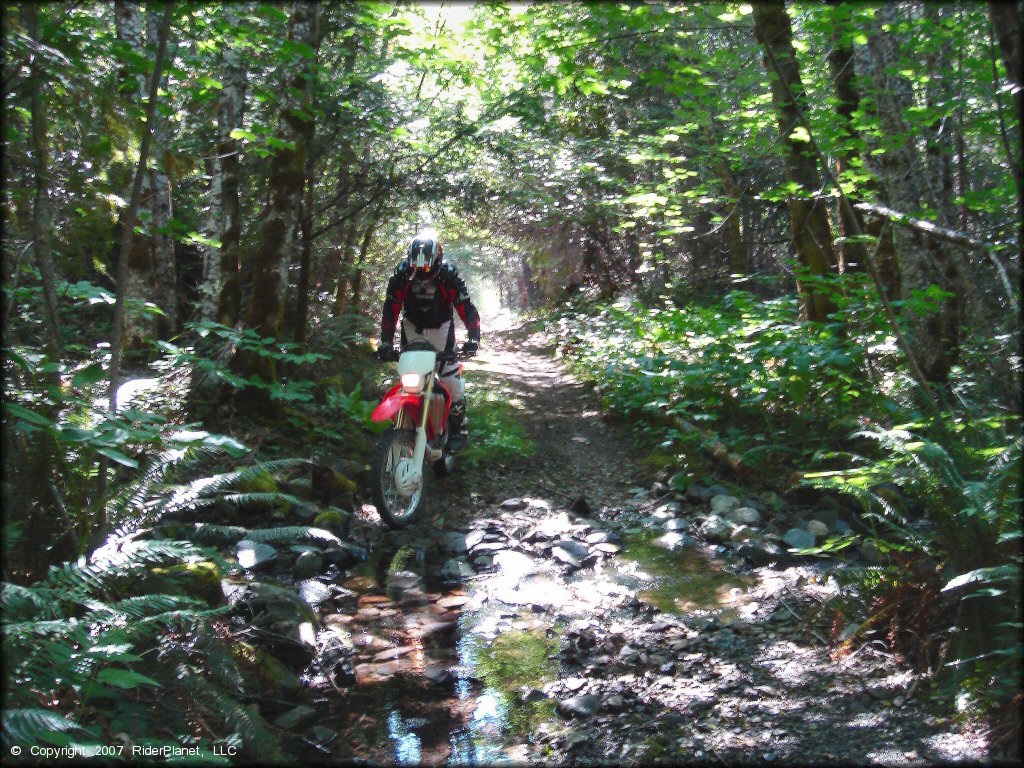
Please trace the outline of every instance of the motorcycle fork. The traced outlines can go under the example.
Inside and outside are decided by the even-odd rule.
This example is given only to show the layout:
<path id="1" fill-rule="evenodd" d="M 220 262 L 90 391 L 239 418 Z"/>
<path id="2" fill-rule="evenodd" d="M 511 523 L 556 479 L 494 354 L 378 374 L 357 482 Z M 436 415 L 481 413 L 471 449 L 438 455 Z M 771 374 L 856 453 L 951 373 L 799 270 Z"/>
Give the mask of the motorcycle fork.
<path id="1" fill-rule="evenodd" d="M 427 440 L 426 433 L 427 419 L 428 421 L 432 393 L 435 376 L 431 375 L 428 380 L 426 389 L 422 397 L 421 404 L 421 421 L 417 429 L 414 446 L 413 459 L 414 465 L 418 471 L 422 472 Z"/>

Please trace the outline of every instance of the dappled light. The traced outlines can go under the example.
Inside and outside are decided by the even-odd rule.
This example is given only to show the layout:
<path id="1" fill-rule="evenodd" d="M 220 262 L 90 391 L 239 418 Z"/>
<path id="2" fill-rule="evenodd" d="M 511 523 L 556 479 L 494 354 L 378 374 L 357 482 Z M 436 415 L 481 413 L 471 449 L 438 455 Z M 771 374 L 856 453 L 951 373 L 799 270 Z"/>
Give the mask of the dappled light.
<path id="1" fill-rule="evenodd" d="M 4 759 L 19 764 L 62 759 L 296 765 L 990 764 L 1021 759 L 1022 394 L 1022 6 L 1020 2 L 376 2 L 198 3 L 119 0 L 113 3 L 5 3 L 2 325 Z"/>

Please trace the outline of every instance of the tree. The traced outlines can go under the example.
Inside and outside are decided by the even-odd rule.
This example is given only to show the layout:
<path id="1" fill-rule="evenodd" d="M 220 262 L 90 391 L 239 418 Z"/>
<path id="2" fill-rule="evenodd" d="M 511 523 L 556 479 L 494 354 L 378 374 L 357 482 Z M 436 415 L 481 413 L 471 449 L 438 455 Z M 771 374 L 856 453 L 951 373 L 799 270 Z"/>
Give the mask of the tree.
<path id="1" fill-rule="evenodd" d="M 792 238 L 800 265 L 812 279 L 829 275 L 835 263 L 832 235 L 825 201 L 820 192 L 822 184 L 816 156 L 809 148 L 810 138 L 800 122 L 800 115 L 806 111 L 807 103 L 793 47 L 791 23 L 784 4 L 780 2 L 762 2 L 754 5 L 754 34 L 763 47 L 765 68 L 772 76 L 772 95 L 776 113 L 780 143 L 782 143 Z M 836 309 L 826 289 L 813 281 L 798 281 L 804 318 L 822 323 Z"/>

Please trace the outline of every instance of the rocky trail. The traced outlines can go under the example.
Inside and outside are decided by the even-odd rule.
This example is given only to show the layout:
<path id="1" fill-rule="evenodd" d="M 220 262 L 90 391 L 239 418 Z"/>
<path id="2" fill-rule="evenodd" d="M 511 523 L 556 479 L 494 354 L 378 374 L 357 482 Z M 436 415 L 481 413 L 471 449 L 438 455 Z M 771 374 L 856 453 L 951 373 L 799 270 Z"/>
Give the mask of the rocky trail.
<path id="1" fill-rule="evenodd" d="M 849 525 L 836 510 L 775 511 L 720 486 L 675 492 L 643 478 L 650 476 L 626 431 L 602 418 L 593 392 L 569 376 L 537 338 L 521 327 L 495 334 L 480 356 L 466 365 L 470 408 L 488 387 L 499 390 L 534 446 L 532 454 L 460 471 L 431 485 L 423 521 L 403 531 L 388 531 L 368 504 L 355 512 L 343 542 L 310 542 L 275 549 L 272 567 L 260 576 L 259 551 L 252 554 L 251 573 L 294 589 L 311 610 L 296 617 L 281 608 L 279 594 L 260 590 L 250 576 L 225 585 L 229 600 L 251 617 L 252 631 L 286 666 L 261 711 L 307 761 L 397 764 L 594 763 L 635 764 L 665 761 L 922 764 L 984 758 L 984 743 L 966 727 L 931 711 L 915 677 L 871 645 L 847 655 L 831 655 L 829 617 L 820 605 L 836 588 L 833 563 L 792 557 L 786 550 Z"/>

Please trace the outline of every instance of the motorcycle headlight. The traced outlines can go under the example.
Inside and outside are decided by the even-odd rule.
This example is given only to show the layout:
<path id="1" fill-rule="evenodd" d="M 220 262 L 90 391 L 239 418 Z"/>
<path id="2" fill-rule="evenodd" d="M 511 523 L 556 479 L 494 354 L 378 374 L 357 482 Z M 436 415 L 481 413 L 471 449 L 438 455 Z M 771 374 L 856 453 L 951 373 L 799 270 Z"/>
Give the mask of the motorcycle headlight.
<path id="1" fill-rule="evenodd" d="M 404 389 L 414 393 L 421 391 L 423 378 L 420 374 L 414 373 L 406 373 L 401 375 L 401 383 Z"/>

